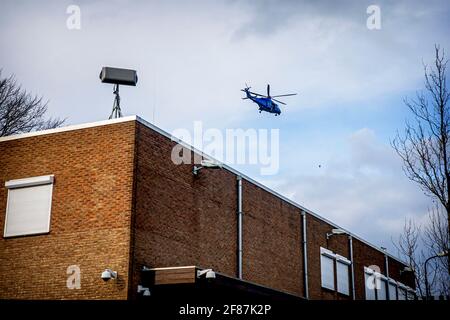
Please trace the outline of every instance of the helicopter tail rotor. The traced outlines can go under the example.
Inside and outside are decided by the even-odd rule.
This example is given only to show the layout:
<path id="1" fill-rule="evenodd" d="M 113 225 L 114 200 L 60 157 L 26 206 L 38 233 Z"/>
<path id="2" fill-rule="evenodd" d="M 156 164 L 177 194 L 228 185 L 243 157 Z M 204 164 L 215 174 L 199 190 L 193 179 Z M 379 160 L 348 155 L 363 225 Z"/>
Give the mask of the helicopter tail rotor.
<path id="1" fill-rule="evenodd" d="M 251 92 L 249 91 L 251 88 L 251 86 L 250 88 L 246 82 L 245 84 L 245 88 L 240 90 L 247 93 L 247 92 Z"/>

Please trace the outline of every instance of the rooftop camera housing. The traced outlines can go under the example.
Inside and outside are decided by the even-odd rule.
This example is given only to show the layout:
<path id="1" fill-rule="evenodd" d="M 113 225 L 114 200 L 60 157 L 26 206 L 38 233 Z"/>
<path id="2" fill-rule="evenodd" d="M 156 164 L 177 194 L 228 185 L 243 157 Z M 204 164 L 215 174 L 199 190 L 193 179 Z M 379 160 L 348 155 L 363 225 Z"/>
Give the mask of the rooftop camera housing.
<path id="1" fill-rule="evenodd" d="M 110 67 L 103 67 L 100 74 L 100 78 L 102 83 L 106 83 L 117 84 L 123 85 L 136 86 L 138 79 L 137 74 L 135 70 L 118 68 Z"/>
<path id="2" fill-rule="evenodd" d="M 103 67 L 101 71 L 99 76 L 102 83 L 107 83 L 114 84 L 113 94 L 115 95 L 112 112 L 108 119 L 118 118 L 122 117 L 122 113 L 120 105 L 119 85 L 136 86 L 138 80 L 136 70 L 118 68 L 108 67 Z"/>

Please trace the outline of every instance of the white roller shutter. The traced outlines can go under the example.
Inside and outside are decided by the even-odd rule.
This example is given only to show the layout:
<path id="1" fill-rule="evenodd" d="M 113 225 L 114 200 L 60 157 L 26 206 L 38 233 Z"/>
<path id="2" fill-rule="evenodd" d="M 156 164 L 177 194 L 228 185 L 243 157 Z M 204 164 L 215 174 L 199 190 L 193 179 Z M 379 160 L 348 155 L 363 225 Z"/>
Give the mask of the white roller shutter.
<path id="1" fill-rule="evenodd" d="M 4 235 L 6 237 L 47 233 L 50 229 L 50 222 L 53 182 L 53 176 L 45 176 L 33 178 L 8 181 L 5 185 L 8 189 L 8 193 L 7 208 Z"/>

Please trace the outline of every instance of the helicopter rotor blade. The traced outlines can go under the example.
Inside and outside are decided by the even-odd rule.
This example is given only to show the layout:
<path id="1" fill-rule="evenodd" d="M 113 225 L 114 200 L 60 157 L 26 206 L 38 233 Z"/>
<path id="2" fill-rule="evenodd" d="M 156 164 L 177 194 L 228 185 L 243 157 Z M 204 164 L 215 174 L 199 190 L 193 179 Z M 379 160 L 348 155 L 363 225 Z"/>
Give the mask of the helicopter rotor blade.
<path id="1" fill-rule="evenodd" d="M 285 105 L 287 104 L 283 102 L 273 98 L 272 96 L 272 100 L 273 100 L 284 105 Z"/>
<path id="2" fill-rule="evenodd" d="M 258 96 L 265 97 L 267 96 L 260 94 L 253 92 L 252 92 L 247 89 L 241 89 L 241 91 L 250 93 L 251 94 Z"/>
<path id="3" fill-rule="evenodd" d="M 263 97 L 267 97 L 267 96 L 260 94 L 249 91 L 249 93 L 250 93 L 254 95 Z"/>
<path id="4" fill-rule="evenodd" d="M 287 94 L 272 96 L 273 97 L 277 97 L 292 96 L 297 95 L 297 93 L 292 93 L 294 94 Z"/>
<path id="5" fill-rule="evenodd" d="M 244 99 L 242 100 L 248 99 L 250 98 L 245 97 L 241 99 Z"/>

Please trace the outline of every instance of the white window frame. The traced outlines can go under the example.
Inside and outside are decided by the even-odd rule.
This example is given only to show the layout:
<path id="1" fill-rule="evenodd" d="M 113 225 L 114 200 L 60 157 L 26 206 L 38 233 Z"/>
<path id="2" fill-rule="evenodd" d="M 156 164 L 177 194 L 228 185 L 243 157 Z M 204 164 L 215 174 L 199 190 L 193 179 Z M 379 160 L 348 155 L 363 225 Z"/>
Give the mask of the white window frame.
<path id="1" fill-rule="evenodd" d="M 351 261 L 345 257 L 335 253 L 328 249 L 320 247 L 320 259 L 321 265 L 320 269 L 321 273 L 321 287 L 329 290 L 336 291 L 341 294 L 345 295 L 350 296 L 351 285 L 350 284 L 350 273 Z M 332 260 L 332 275 L 333 285 L 329 287 L 324 281 L 323 262 L 323 258 Z M 347 267 L 347 278 L 346 276 L 347 284 L 347 288 L 340 288 L 339 281 L 339 273 L 338 268 L 340 268 L 340 265 Z"/>
<path id="2" fill-rule="evenodd" d="M 46 175 L 44 176 L 40 176 L 28 178 L 19 179 L 11 180 L 5 182 L 5 186 L 8 191 L 6 210 L 4 227 L 4 231 L 3 238 L 11 237 L 44 234 L 49 233 L 50 231 L 51 211 L 54 179 L 54 175 Z M 8 232 L 8 220 L 12 218 L 8 216 L 12 213 L 10 213 L 11 200 L 11 191 L 15 189 L 36 187 L 38 186 L 42 186 L 45 185 L 51 185 L 50 189 L 49 200 L 48 208 L 49 208 L 47 224 L 45 230 L 41 230 L 37 232 Z"/>
<path id="3" fill-rule="evenodd" d="M 350 271 L 351 261 L 344 257 L 340 255 L 336 254 L 336 273 L 337 291 L 342 294 L 349 296 L 350 294 Z M 339 271 L 340 266 L 343 267 L 343 265 L 346 269 L 346 287 L 344 288 L 340 288 L 339 283 L 340 285 L 339 276 L 340 272 Z"/>
<path id="4" fill-rule="evenodd" d="M 321 254 L 320 258 L 320 262 L 321 266 L 320 265 L 321 275 L 321 286 L 324 288 L 331 290 L 336 290 L 335 285 L 335 254 L 331 251 L 327 249 L 321 247 L 320 250 L 320 254 Z M 323 261 L 322 257 L 325 257 L 326 259 L 330 259 L 332 263 L 332 274 L 331 272 L 332 278 L 332 287 L 327 285 L 328 284 L 324 283 Z"/>
<path id="5" fill-rule="evenodd" d="M 398 285 L 396 281 L 392 279 L 389 279 L 388 282 L 388 294 L 389 300 L 398 300 L 398 292 L 397 294 L 398 289 Z M 395 289 L 395 297 L 392 297 L 391 292 L 391 287 L 394 287 Z"/>
<path id="6" fill-rule="evenodd" d="M 404 284 L 399 283 L 398 288 L 398 300 L 404 300 L 408 300 L 408 290 L 407 286 L 403 285 Z M 400 294 L 401 292 L 405 294 L 404 295 L 403 297 L 403 294 Z M 404 297 L 404 299 L 402 298 Z M 401 298 L 403 299 L 400 299 Z"/>
<path id="7" fill-rule="evenodd" d="M 408 286 L 391 278 L 388 278 L 388 294 L 389 300 L 411 300 L 415 300 L 416 296 L 415 290 Z M 391 287 L 395 288 L 395 296 L 394 298 L 391 294 Z M 402 293 L 406 294 L 404 299 Z"/>
<path id="8" fill-rule="evenodd" d="M 377 293 L 377 300 L 388 300 L 389 293 L 388 290 L 388 278 L 383 275 L 378 273 L 377 276 L 379 276 L 380 280 L 380 288 L 378 288 L 376 289 Z M 380 292 L 383 292 L 384 294 L 384 295 L 383 299 L 380 299 Z"/>
<path id="9" fill-rule="evenodd" d="M 375 276 L 376 272 L 373 270 L 367 267 L 364 267 L 364 280 L 365 294 L 365 298 L 366 300 L 376 300 L 377 298 L 376 294 L 376 290 L 375 286 L 373 289 L 368 288 L 367 283 L 367 281 L 366 274 L 369 278 L 371 276 Z M 372 299 L 369 299 L 369 294 L 367 293 L 371 293 L 373 295 L 373 299 L 370 297 Z"/>
<path id="10" fill-rule="evenodd" d="M 364 267 L 364 276 L 365 296 L 366 300 L 394 300 L 390 296 L 390 284 L 394 285 L 396 289 L 396 300 L 397 298 L 398 286 L 396 282 L 382 274 L 368 267 Z M 374 289 L 368 288 L 366 275 L 369 276 L 373 276 L 375 281 L 374 285 Z M 373 294 L 373 299 L 367 299 L 369 292 Z M 381 299 L 380 298 L 380 292 L 383 292 L 385 296 Z M 376 288 L 377 281 L 379 280 L 380 288 Z"/>
<path id="11" fill-rule="evenodd" d="M 407 300 L 415 300 L 416 296 L 415 292 L 412 288 L 408 287 L 407 290 Z"/>

